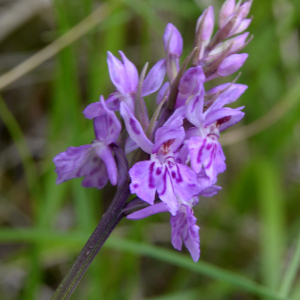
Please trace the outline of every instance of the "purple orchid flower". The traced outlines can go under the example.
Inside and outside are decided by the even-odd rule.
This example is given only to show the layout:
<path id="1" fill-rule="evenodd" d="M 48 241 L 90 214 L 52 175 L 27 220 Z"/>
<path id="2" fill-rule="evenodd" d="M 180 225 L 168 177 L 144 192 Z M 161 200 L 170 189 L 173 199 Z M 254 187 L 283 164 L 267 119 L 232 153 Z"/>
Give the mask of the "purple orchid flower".
<path id="1" fill-rule="evenodd" d="M 189 251 L 194 262 L 198 261 L 200 257 L 200 241 L 199 232 L 200 228 L 196 224 L 197 219 L 195 217 L 193 211 L 191 207 L 186 205 L 181 205 L 176 216 L 172 216 L 170 221 L 172 228 L 172 244 L 175 249 L 181 251 L 182 247 L 182 241 L 186 247 Z"/>
<path id="2" fill-rule="evenodd" d="M 196 219 L 194 216 L 192 206 L 198 202 L 198 197 L 193 197 L 188 203 L 180 205 L 177 212 L 175 216 L 171 215 L 170 222 L 172 229 L 172 236 L 171 240 L 174 248 L 181 251 L 182 247 L 182 240 L 186 247 L 189 251 L 194 261 L 197 262 L 200 256 L 200 245 L 199 228 L 196 224 Z M 163 202 L 155 204 L 128 215 L 126 219 L 135 220 L 139 220 L 150 216 L 155 214 L 169 211 L 167 205 Z"/>
<path id="3" fill-rule="evenodd" d="M 94 103 L 88 106 L 84 111 L 85 116 L 88 118 L 93 118 L 95 134 L 96 138 L 91 145 L 85 145 L 77 147 L 69 147 L 66 151 L 55 156 L 53 160 L 56 166 L 57 178 L 57 184 L 59 184 L 73 178 L 80 177 L 84 177 L 82 184 L 85 187 L 93 187 L 100 189 L 104 187 L 109 179 L 112 185 L 116 185 L 118 176 L 116 163 L 111 149 L 109 144 L 116 142 L 121 130 L 121 124 L 115 114 L 107 108 L 103 97 L 101 95 L 100 102 Z"/>
<path id="4" fill-rule="evenodd" d="M 156 131 L 154 144 L 147 138 L 140 124 L 125 104 L 121 102 L 120 112 L 124 120 L 128 132 L 131 137 L 146 153 L 151 154 L 150 160 L 137 162 L 130 170 L 129 174 L 131 178 L 131 182 L 130 186 L 131 192 L 137 194 L 138 197 L 152 205 L 154 202 L 156 192 L 161 200 L 166 204 L 172 215 L 176 215 L 179 206 L 178 202 L 178 198 L 188 201 L 194 196 L 199 194 L 201 188 L 198 183 L 196 173 L 187 166 L 175 162 L 174 152 L 181 146 L 185 136 L 184 129 L 178 121 L 178 114 L 170 118 L 167 123 Z"/>
<path id="5" fill-rule="evenodd" d="M 192 98 L 187 105 L 186 113 L 186 117 L 191 124 L 195 126 L 191 128 L 186 132 L 187 146 L 189 150 L 189 154 L 193 170 L 198 173 L 204 168 L 206 175 L 209 177 L 211 184 L 215 183 L 218 174 L 225 171 L 226 167 L 225 162 L 225 156 L 218 140 L 221 131 L 241 120 L 244 115 L 244 113 L 240 111 L 243 107 L 241 107 L 234 109 L 226 107 L 222 107 L 226 104 L 233 102 L 244 92 L 247 87 L 243 85 L 234 84 L 222 93 L 211 103 L 207 103 L 208 108 L 204 111 L 204 89 L 200 86 L 198 92 Z M 215 91 L 217 90 L 209 92 L 212 93 L 217 92 Z"/>
<path id="6" fill-rule="evenodd" d="M 108 52 L 107 60 L 110 77 L 112 82 L 116 88 L 116 91 L 111 94 L 107 100 L 107 104 L 110 109 L 114 110 L 118 110 L 121 102 L 125 102 L 132 112 L 134 110 L 135 96 L 137 92 L 138 86 L 139 81 L 138 72 L 136 68 L 132 62 L 128 59 L 122 51 L 119 51 L 120 55 L 122 59 L 123 63 L 118 59 L 110 52 Z M 153 93 L 159 89 L 164 79 L 166 70 L 165 63 L 165 59 L 161 59 L 151 69 L 145 79 L 143 83 L 142 92 L 142 97 L 149 95 Z"/>

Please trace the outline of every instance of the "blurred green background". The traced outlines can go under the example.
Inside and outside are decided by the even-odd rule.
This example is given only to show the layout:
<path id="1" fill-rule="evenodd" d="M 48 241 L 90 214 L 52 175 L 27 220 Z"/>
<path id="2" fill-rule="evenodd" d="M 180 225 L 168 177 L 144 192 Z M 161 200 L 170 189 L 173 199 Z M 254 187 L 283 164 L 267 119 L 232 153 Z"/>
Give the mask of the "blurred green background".
<path id="1" fill-rule="evenodd" d="M 109 49 L 115 56 L 120 49 L 135 63 L 140 71 L 147 60 L 151 65 L 164 56 L 162 37 L 166 24 L 172 22 L 180 31 L 184 39 L 184 57 L 192 50 L 196 20 L 208 5 L 214 5 L 216 18 L 223 1 L 191 0 L 120 0 L 108 1 L 99 10 L 100 1 L 88 0 L 0 0 L 0 7 L 0 173 L 0 300 L 49 299 L 95 227 L 112 199 L 115 189 L 109 185 L 101 191 L 81 187 L 81 178 L 57 186 L 52 158 L 68 147 L 91 143 L 93 136 L 92 122 L 84 118 L 81 112 L 87 104 L 98 101 L 100 93 L 106 97 L 114 90 L 109 78 L 105 55 Z M 300 26 L 300 0 L 295 0 L 254 1 L 250 14 L 254 17 L 249 29 L 254 38 L 244 51 L 250 54 L 237 83 L 247 84 L 249 88 L 236 104 L 245 106 L 246 115 L 242 122 L 221 136 L 227 158 L 227 171 L 219 176 L 219 184 L 224 188 L 213 198 L 201 198 L 194 212 L 200 226 L 201 254 L 200 262 L 194 265 L 185 248 L 180 254 L 171 247 L 169 214 L 156 215 L 140 221 L 123 220 L 93 262 L 71 299 L 157 299 L 249 300 L 254 299 L 300 299 L 299 263 L 300 259 L 300 74 L 299 30 Z M 18 65 L 39 52 L 43 51 L 23 65 Z M 68 32 L 68 39 L 56 39 Z M 271 290 L 282 297 L 270 296 Z M 225 81 L 214 80 L 214 86 Z M 96 12 L 96 18 L 87 17 Z"/>

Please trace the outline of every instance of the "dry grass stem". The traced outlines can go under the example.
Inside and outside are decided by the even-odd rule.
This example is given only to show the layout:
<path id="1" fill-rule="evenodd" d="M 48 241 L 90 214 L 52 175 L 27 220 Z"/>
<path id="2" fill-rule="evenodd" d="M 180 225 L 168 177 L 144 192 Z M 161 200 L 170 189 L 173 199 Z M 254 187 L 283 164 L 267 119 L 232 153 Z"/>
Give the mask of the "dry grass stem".
<path id="1" fill-rule="evenodd" d="M 77 40 L 83 36 L 94 27 L 101 22 L 108 16 L 112 9 L 108 4 L 102 4 L 92 13 L 82 21 L 52 43 L 17 66 L 0 77 L 0 90 L 1 90 L 31 71 L 58 53 L 63 49 Z"/>

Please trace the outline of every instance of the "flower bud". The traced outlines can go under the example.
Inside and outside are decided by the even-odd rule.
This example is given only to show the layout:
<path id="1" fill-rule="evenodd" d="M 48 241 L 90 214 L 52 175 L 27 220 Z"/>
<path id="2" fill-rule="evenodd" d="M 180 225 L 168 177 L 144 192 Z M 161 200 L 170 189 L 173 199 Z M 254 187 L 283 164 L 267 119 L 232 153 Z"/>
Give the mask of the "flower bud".
<path id="1" fill-rule="evenodd" d="M 169 55 L 173 55 L 177 57 L 180 57 L 182 53 L 183 45 L 183 40 L 181 35 L 177 28 L 172 24 L 170 22 L 166 27 L 163 38 L 165 50 Z"/>

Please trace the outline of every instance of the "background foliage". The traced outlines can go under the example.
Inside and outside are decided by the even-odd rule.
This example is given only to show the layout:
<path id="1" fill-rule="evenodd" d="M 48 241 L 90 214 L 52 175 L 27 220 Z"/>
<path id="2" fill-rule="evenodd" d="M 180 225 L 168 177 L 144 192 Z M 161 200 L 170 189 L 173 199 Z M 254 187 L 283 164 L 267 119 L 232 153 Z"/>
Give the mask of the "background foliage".
<path id="1" fill-rule="evenodd" d="M 0 85 L 1 91 L 0 110 L 0 300 L 31 299 L 49 299 L 109 204 L 115 190 L 109 186 L 101 191 L 80 187 L 81 178 L 57 186 L 52 158 L 67 147 L 88 144 L 93 138 L 92 122 L 84 118 L 81 112 L 88 103 L 98 101 L 100 93 L 107 97 L 113 89 L 107 70 L 106 53 L 109 49 L 115 56 L 118 50 L 124 51 L 140 70 L 147 60 L 151 65 L 164 56 L 162 37 L 166 23 L 173 22 L 181 32 L 185 43 L 184 56 L 192 49 L 195 25 L 198 17 L 208 5 L 213 4 L 217 15 L 222 2 L 199 0 L 122 0 L 107 1 L 99 11 L 100 2 L 95 0 L 0 0 Z M 92 264 L 71 299 L 161 299 L 204 299 L 208 300 L 229 299 L 300 299 L 299 263 L 300 259 L 300 183 L 300 79 L 299 75 L 300 57 L 299 45 L 300 5 L 298 0 L 254 1 L 250 14 L 254 16 L 249 30 L 255 37 L 245 50 L 250 55 L 237 82 L 247 84 L 249 88 L 236 105 L 245 105 L 246 115 L 242 123 L 223 135 L 222 140 L 227 158 L 227 171 L 219 176 L 219 184 L 224 188 L 214 198 L 201 198 L 195 212 L 201 231 L 201 260 L 195 265 L 185 250 L 178 254 L 171 246 L 169 214 L 162 214 L 138 221 L 122 221 Z M 99 15 L 79 23 L 95 11 Z M 57 39 L 65 33 L 69 34 L 70 40 Z M 30 57 L 26 64 L 16 67 Z M 222 82 L 215 80 L 215 85 Z"/>

